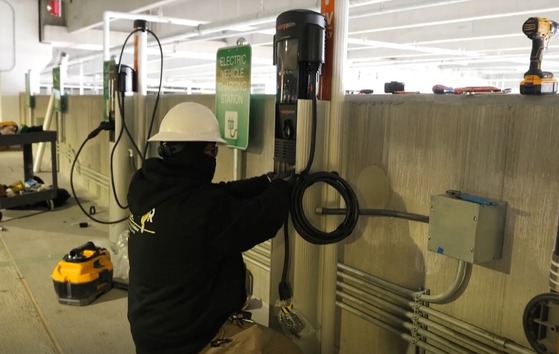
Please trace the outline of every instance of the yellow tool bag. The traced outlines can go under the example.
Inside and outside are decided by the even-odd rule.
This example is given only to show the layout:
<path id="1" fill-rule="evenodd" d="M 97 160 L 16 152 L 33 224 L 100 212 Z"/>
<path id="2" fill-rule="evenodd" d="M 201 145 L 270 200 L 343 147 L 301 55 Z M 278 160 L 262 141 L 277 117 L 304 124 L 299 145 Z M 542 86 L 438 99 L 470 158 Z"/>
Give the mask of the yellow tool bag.
<path id="1" fill-rule="evenodd" d="M 67 254 L 63 258 L 56 266 L 51 276 L 53 280 L 55 291 L 58 297 L 59 303 L 73 305 L 82 306 L 87 305 L 112 288 L 113 274 L 113 269 L 110 254 L 105 248 L 97 247 L 93 242 L 89 241 L 83 245 L 73 249 Z"/>

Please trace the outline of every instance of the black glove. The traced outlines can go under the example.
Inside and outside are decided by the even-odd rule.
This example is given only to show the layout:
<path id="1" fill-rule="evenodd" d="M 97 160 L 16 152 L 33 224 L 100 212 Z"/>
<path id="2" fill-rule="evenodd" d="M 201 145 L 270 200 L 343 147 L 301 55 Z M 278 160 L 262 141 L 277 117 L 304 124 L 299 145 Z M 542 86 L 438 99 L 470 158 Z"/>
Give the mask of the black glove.
<path id="1" fill-rule="evenodd" d="M 266 175 L 270 181 L 270 182 L 274 180 L 281 179 L 287 182 L 292 189 L 296 181 L 300 176 L 299 174 L 296 174 L 294 170 L 287 170 L 289 171 L 279 172 L 281 173 L 270 172 L 266 173 Z"/>
<path id="2" fill-rule="evenodd" d="M 299 174 L 296 174 L 294 170 L 289 170 L 291 171 L 286 171 L 277 175 L 278 180 L 280 178 L 287 182 L 292 190 L 296 182 L 300 176 Z"/>

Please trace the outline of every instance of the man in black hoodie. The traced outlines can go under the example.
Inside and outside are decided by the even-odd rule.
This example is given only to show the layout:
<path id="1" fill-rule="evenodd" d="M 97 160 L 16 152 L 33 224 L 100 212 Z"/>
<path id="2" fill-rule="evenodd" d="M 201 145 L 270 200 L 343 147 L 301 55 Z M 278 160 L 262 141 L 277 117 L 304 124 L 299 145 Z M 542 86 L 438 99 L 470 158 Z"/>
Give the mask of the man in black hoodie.
<path id="1" fill-rule="evenodd" d="M 194 103 L 181 103 L 170 110 L 162 121 L 159 132 L 149 140 L 160 142 L 159 153 L 162 158 L 147 159 L 141 169 L 136 172 L 129 187 L 128 200 L 131 213 L 129 220 L 129 258 L 128 317 L 137 353 L 177 354 L 204 353 L 223 353 L 231 350 L 237 353 L 301 353 L 298 347 L 286 337 L 267 328 L 238 319 L 247 298 L 245 287 L 245 269 L 241 253 L 276 235 L 288 213 L 290 186 L 281 179 L 270 180 L 266 175 L 245 180 L 216 184 L 212 183 L 216 165 L 217 143 L 223 143 L 216 118 L 207 107 Z"/>

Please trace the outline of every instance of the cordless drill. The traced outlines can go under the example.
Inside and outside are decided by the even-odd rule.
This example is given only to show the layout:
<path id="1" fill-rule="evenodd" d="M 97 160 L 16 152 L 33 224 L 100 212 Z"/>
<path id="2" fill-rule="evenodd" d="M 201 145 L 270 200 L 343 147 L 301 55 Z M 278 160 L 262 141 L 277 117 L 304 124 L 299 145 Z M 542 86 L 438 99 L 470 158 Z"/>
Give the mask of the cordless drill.
<path id="1" fill-rule="evenodd" d="M 526 95 L 554 94 L 557 92 L 558 84 L 552 73 L 541 70 L 541 65 L 543 53 L 547 48 L 549 40 L 556 34 L 558 25 L 557 22 L 541 17 L 530 17 L 524 23 L 522 29 L 525 35 L 532 40 L 532 48 L 530 56 L 530 66 L 528 71 L 524 74 L 524 78 L 520 85 L 520 93 Z"/>

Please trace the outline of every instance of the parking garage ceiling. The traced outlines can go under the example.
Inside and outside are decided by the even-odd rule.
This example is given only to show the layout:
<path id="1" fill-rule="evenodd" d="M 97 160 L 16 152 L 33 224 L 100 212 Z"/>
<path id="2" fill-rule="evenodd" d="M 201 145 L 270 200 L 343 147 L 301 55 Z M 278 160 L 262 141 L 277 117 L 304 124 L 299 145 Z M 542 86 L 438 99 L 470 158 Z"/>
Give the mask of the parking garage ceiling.
<path id="1" fill-rule="evenodd" d="M 522 25 L 527 18 L 534 16 L 559 20 L 559 3 L 555 0 L 524 1 L 518 0 L 347 0 L 349 4 L 347 72 L 356 76 L 367 75 L 374 77 L 375 73 L 400 70 L 423 72 L 438 71 L 459 73 L 501 83 L 506 86 L 515 86 L 528 68 L 532 42 L 522 33 Z M 43 41 L 53 45 L 53 64 L 59 52 L 69 53 L 68 84 L 76 83 L 81 80 L 87 84 L 99 84 L 102 76 L 102 23 L 104 10 L 181 19 L 180 23 L 149 23 L 151 30 L 156 33 L 162 43 L 164 56 L 163 83 L 170 87 L 212 87 L 215 77 L 215 57 L 217 48 L 234 45 L 239 38 L 244 38 L 253 47 L 253 83 L 268 82 L 273 79 L 272 48 L 275 19 L 281 12 L 298 8 L 305 8 L 319 11 L 321 1 L 255 0 L 173 0 L 151 1 L 146 0 L 124 1 L 105 0 L 89 1 L 71 1 L 64 1 L 64 26 L 55 24 L 43 26 Z M 132 29 L 133 20 L 114 20 L 111 24 L 111 53 L 118 57 L 125 38 Z M 149 86 L 156 86 L 159 79 L 160 57 L 156 42 L 149 38 Z M 559 38 L 552 40 L 544 56 L 543 69 L 559 72 Z M 41 81 L 46 84 L 50 79 L 51 64 L 42 72 Z M 127 47 L 123 61 L 131 61 L 132 47 Z"/>

